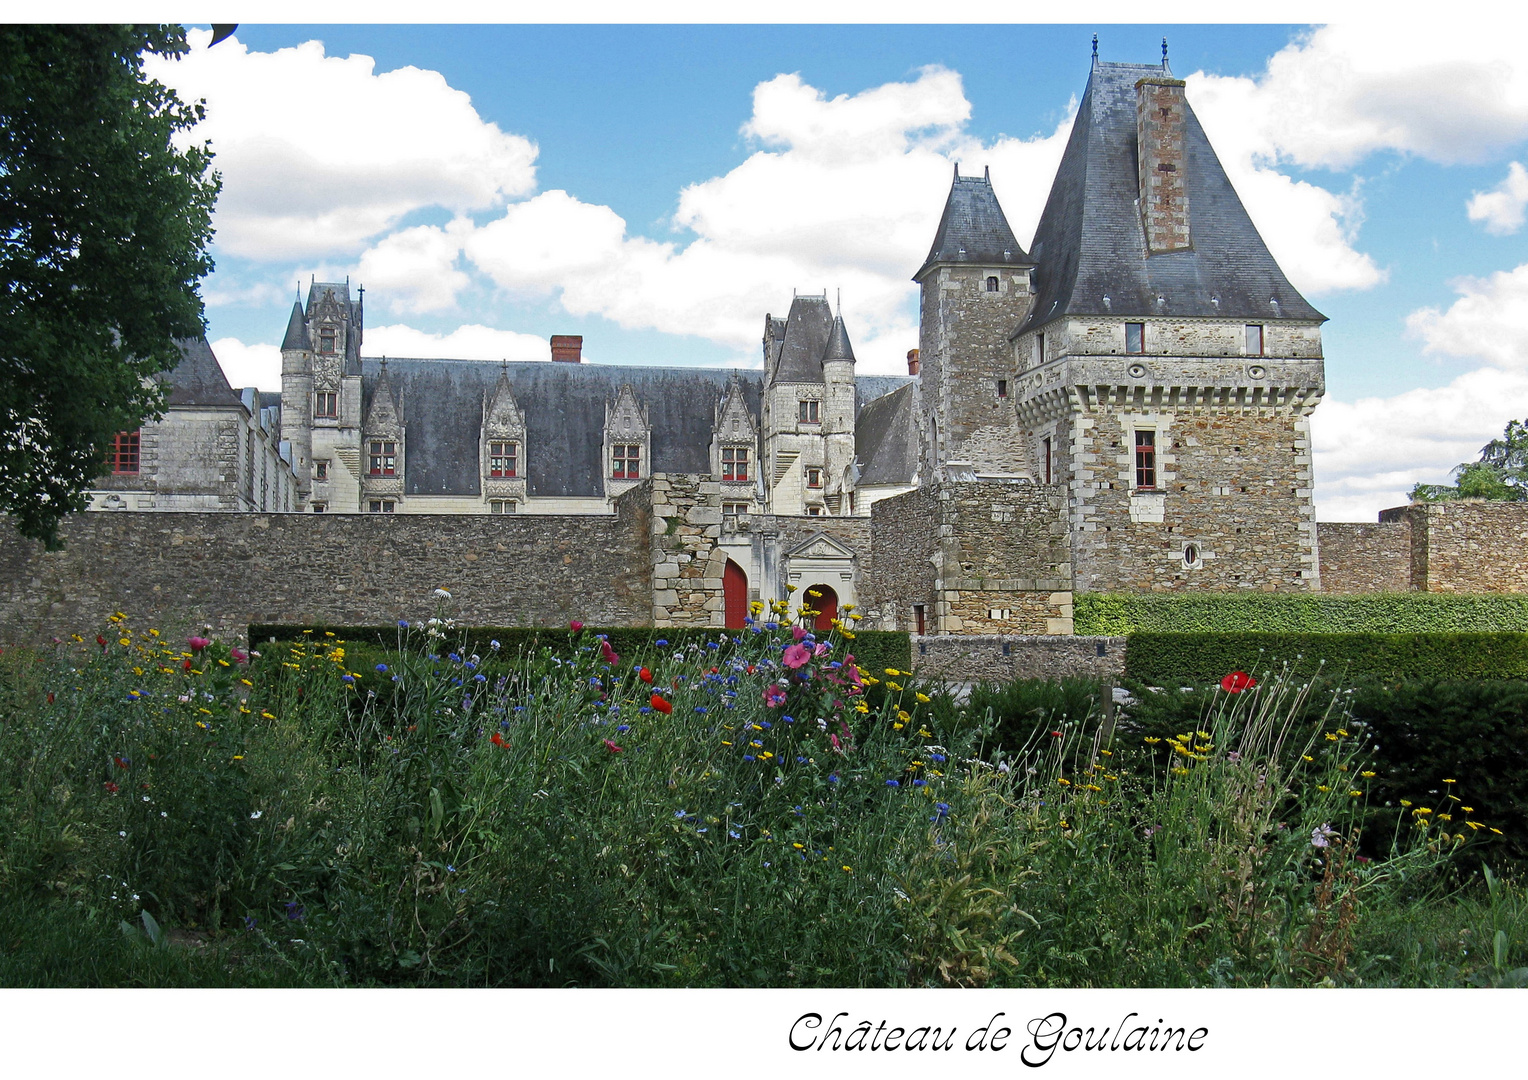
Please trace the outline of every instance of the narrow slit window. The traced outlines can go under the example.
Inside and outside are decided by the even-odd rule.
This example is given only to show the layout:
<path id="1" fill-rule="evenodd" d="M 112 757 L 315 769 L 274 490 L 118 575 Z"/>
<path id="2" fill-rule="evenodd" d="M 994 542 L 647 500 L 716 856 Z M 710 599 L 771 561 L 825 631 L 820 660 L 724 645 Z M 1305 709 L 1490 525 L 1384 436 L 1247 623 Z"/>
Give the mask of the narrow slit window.
<path id="1" fill-rule="evenodd" d="M 1006 399 L 1008 395 L 1008 381 L 1005 379 L 998 379 L 996 384 L 997 388 L 997 397 L 1000 399 Z"/>
<path id="2" fill-rule="evenodd" d="M 1144 323 L 1136 322 L 1127 322 L 1125 326 L 1126 352 L 1130 354 L 1140 354 L 1145 352 L 1144 333 Z"/>
<path id="3" fill-rule="evenodd" d="M 1264 328 L 1261 324 L 1247 324 L 1245 328 L 1245 340 L 1246 354 L 1250 356 L 1264 356 L 1264 338 L 1263 334 Z"/>

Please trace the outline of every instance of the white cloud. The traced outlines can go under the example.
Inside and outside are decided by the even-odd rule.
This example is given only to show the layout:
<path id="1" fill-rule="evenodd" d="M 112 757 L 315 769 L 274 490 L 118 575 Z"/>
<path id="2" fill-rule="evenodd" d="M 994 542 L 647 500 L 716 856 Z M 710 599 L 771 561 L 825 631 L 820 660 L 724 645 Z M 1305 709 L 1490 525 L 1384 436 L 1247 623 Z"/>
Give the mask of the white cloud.
<path id="1" fill-rule="evenodd" d="M 369 357 L 392 356 L 402 358 L 443 358 L 499 361 L 550 360 L 550 343 L 546 338 L 474 324 L 463 325 L 448 334 L 437 334 L 421 331 L 402 324 L 365 328 L 365 355 Z"/>
<path id="2" fill-rule="evenodd" d="M 1500 435 L 1508 420 L 1528 418 L 1528 338 L 1521 330 L 1528 322 L 1528 268 L 1528 264 L 1482 279 L 1468 278 L 1454 284 L 1460 296 L 1446 311 L 1425 307 L 1407 317 L 1407 333 L 1422 340 L 1424 353 L 1487 363 L 1460 375 L 1443 388 L 1417 388 L 1389 398 L 1366 398 L 1353 403 L 1327 401 L 1318 408 L 1312 421 L 1318 516 L 1324 520 L 1371 520 L 1380 508 L 1402 504 L 1415 483 L 1450 483 L 1450 472 L 1458 464 L 1476 459 L 1483 444 Z"/>
<path id="3" fill-rule="evenodd" d="M 990 162 L 995 185 L 1021 243 L 1032 233 L 1069 131 L 1070 119 L 1050 135 L 1031 139 L 1002 138 L 986 146 L 962 132 L 970 111 L 957 73 L 928 67 L 914 80 L 829 99 L 791 74 L 759 84 L 744 134 L 768 143 L 724 176 L 688 186 L 680 195 L 674 223 L 696 234 L 687 245 L 628 235 L 625 221 L 609 207 L 587 204 L 564 191 L 550 191 L 508 208 L 502 217 L 477 230 L 464 244 L 465 256 L 504 289 L 527 294 L 554 294 L 573 315 L 600 315 L 626 327 L 700 336 L 754 357 L 765 312 L 784 314 L 792 291 L 842 290 L 846 318 L 863 373 L 905 372 L 905 352 L 917 343 L 917 328 L 909 309 L 917 288 L 909 279 L 928 251 L 949 186 L 952 158 L 962 160 L 966 173 Z"/>
<path id="4" fill-rule="evenodd" d="M 1494 189 L 1474 194 L 1467 204 L 1468 218 L 1473 222 L 1482 222 L 1487 232 L 1497 235 L 1509 235 L 1518 231 L 1523 225 L 1528 204 L 1528 171 L 1516 160 L 1509 164 L 1508 176 Z"/>
<path id="5" fill-rule="evenodd" d="M 211 140 L 224 184 L 215 219 L 220 250 L 257 259 L 302 258 L 358 254 L 368 239 L 396 225 L 405 214 L 438 206 L 456 213 L 489 208 L 534 189 L 536 145 L 481 119 L 467 94 L 449 86 L 438 72 L 409 67 L 376 75 L 372 57 L 328 57 L 318 40 L 270 53 L 252 52 L 235 37 L 208 50 L 209 32 L 191 30 L 192 51 L 178 61 L 146 56 L 145 70 L 189 100 L 206 98 L 207 118 L 192 132 L 196 140 Z"/>
<path id="6" fill-rule="evenodd" d="M 458 293 L 470 283 L 468 275 L 456 266 L 464 239 L 473 230 L 470 220 L 458 218 L 445 227 L 421 226 L 391 233 L 361 255 L 356 275 L 390 309 L 405 312 L 437 311 L 454 307 Z"/>
<path id="7" fill-rule="evenodd" d="M 247 345 L 237 338 L 225 337 L 211 343 L 212 350 L 231 386 L 238 389 L 252 385 L 264 391 L 281 391 L 281 358 L 279 346 L 261 344 Z"/>

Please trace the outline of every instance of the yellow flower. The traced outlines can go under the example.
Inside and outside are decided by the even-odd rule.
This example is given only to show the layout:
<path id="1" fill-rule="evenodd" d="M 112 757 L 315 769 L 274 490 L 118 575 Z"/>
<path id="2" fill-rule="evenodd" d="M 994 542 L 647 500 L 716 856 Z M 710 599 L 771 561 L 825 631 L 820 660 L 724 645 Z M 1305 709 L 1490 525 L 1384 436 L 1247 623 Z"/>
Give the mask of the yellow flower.
<path id="1" fill-rule="evenodd" d="M 1418 807 L 1412 812 L 1416 815 L 1429 815 L 1433 814 L 1433 810 L 1431 808 L 1423 807 Z"/>
<path id="2" fill-rule="evenodd" d="M 267 711 L 262 711 L 261 716 L 264 718 L 273 720 L 277 718 L 272 714 Z"/>
<path id="3" fill-rule="evenodd" d="M 158 637 L 160 632 L 156 629 L 150 629 L 148 632 L 150 636 L 154 637 Z"/>
<path id="4" fill-rule="evenodd" d="M 1436 815 L 1438 820 L 1447 821 L 1452 821 L 1452 815 L 1440 813 Z"/>
<path id="5" fill-rule="evenodd" d="M 1172 772 L 1176 774 L 1185 775 L 1190 771 L 1184 767 L 1173 767 Z"/>
<path id="6" fill-rule="evenodd" d="M 894 730 L 902 730 L 906 725 L 900 722 L 893 723 Z"/>
<path id="7" fill-rule="evenodd" d="M 1346 730 L 1342 729 L 1338 729 L 1337 734 L 1340 736 L 1346 737 L 1350 734 Z"/>
<path id="8" fill-rule="evenodd" d="M 1155 744 L 1160 742 L 1162 740 L 1158 737 L 1149 737 L 1145 737 L 1143 741 L 1149 744 Z"/>
<path id="9" fill-rule="evenodd" d="M 862 714 L 868 714 L 869 710 L 868 704 L 862 701 L 855 704 L 855 711 L 856 711 Z"/>
<path id="10" fill-rule="evenodd" d="M 844 630 L 841 635 L 848 640 L 856 640 L 856 635 L 848 630 Z M 860 616 L 855 616 L 856 620 Z"/>
<path id="11" fill-rule="evenodd" d="M 1468 813 L 1473 812 L 1474 808 L 1470 807 L 1462 807 L 1461 808 L 1464 812 Z"/>
<path id="12" fill-rule="evenodd" d="M 1204 739 L 1208 739 L 1212 738 L 1212 734 L 1207 732 L 1201 731 L 1196 731 L 1195 734 Z"/>
<path id="13" fill-rule="evenodd" d="M 1106 773 L 1104 777 L 1107 780 L 1113 781 L 1117 781 L 1118 777 L 1115 775 Z"/>
<path id="14" fill-rule="evenodd" d="M 1326 733 L 1324 738 L 1328 741 L 1338 741 L 1338 736 L 1334 734 L 1330 733 Z"/>
<path id="15" fill-rule="evenodd" d="M 1411 801 L 1405 799 L 1401 799 L 1399 804 L 1403 807 L 1410 807 L 1413 805 Z"/>
<path id="16" fill-rule="evenodd" d="M 1361 777 L 1366 778 L 1372 778 L 1376 776 L 1375 772 L 1371 770 L 1367 770 L 1360 773 Z"/>
<path id="17" fill-rule="evenodd" d="M 124 637 L 119 639 L 119 644 L 123 646 L 128 646 L 131 642 L 130 638 Z"/>
<path id="18" fill-rule="evenodd" d="M 918 734 L 921 737 L 927 738 L 932 737 L 932 733 L 925 728 L 920 728 Z"/>
<path id="19" fill-rule="evenodd" d="M 886 684 L 891 691 L 900 692 L 903 688 L 902 686 L 894 682 L 888 680 Z"/>
<path id="20" fill-rule="evenodd" d="M 848 873 L 852 873 L 851 867 L 847 865 L 842 865 L 841 868 L 844 872 Z"/>
<path id="21" fill-rule="evenodd" d="M 1329 786 L 1323 785 L 1318 785 L 1318 791 L 1324 792 L 1328 792 L 1331 790 Z"/>
<path id="22" fill-rule="evenodd" d="M 797 587 L 793 585 L 787 584 L 786 588 L 788 592 L 793 592 L 797 591 Z"/>
<path id="23" fill-rule="evenodd" d="M 234 755 L 231 760 L 244 760 L 244 755 Z"/>
<path id="24" fill-rule="evenodd" d="M 1104 756 L 1113 756 L 1113 752 L 1106 749 L 1104 749 L 1099 752 Z"/>
<path id="25" fill-rule="evenodd" d="M 723 740 L 721 744 L 725 746 L 732 746 L 733 744 L 732 742 Z"/>
<path id="26" fill-rule="evenodd" d="M 798 842 L 793 842 L 792 847 L 798 850 L 803 850 L 803 845 Z"/>
<path id="27" fill-rule="evenodd" d="M 1065 778 L 1058 778 L 1057 782 L 1061 785 L 1066 786 L 1070 786 L 1071 782 Z"/>
<path id="28" fill-rule="evenodd" d="M 928 703 L 932 700 L 929 696 L 918 691 L 915 695 L 916 699 L 919 703 Z"/>
<path id="29" fill-rule="evenodd" d="M 1489 830 L 1498 835 L 1504 835 L 1500 829 L 1493 827 Z"/>
<path id="30" fill-rule="evenodd" d="M 1477 830 L 1483 827 L 1482 823 L 1479 823 L 1467 820 L 1465 824 L 1473 830 Z"/>
<path id="31" fill-rule="evenodd" d="M 1361 797 L 1363 794 L 1363 792 L 1359 790 L 1350 790 L 1348 794 L 1352 797 Z"/>
<path id="32" fill-rule="evenodd" d="M 1309 755 L 1302 755 L 1302 760 L 1309 762 L 1313 762 L 1314 758 Z"/>
<path id="33" fill-rule="evenodd" d="M 1445 779 L 1442 781 L 1446 784 L 1453 784 L 1458 782 L 1454 779 Z"/>

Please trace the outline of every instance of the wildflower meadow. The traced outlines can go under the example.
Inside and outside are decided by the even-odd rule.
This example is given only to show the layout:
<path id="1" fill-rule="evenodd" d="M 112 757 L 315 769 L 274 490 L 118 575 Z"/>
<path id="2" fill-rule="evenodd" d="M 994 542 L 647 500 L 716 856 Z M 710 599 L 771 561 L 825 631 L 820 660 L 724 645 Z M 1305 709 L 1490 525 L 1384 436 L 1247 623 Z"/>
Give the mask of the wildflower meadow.
<path id="1" fill-rule="evenodd" d="M 1518 985 L 1528 976 L 1523 891 L 1482 857 L 1495 826 L 1455 801 L 1377 808 L 1367 794 L 1369 741 L 1336 690 L 1231 672 L 1188 727 L 1144 736 L 1073 695 L 1070 708 L 1035 708 L 1017 728 L 975 693 L 965 702 L 896 668 L 865 670 L 856 662 L 853 611 L 822 633 L 787 602 L 754 606 L 747 628 L 671 645 L 659 631 L 633 655 L 575 623 L 570 648 L 465 646 L 442 590 L 435 618 L 398 628 L 393 645 L 353 644 L 319 630 L 247 649 L 114 616 L 103 630 L 0 655 L 0 984 L 15 986 L 1109 986 Z"/>

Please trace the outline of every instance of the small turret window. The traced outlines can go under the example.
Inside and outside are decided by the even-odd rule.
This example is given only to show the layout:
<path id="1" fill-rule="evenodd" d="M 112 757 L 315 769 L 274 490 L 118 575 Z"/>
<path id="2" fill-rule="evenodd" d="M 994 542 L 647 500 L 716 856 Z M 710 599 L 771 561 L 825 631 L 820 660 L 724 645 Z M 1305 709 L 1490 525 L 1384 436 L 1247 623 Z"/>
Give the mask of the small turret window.
<path id="1" fill-rule="evenodd" d="M 319 352 L 323 355 L 334 355 L 336 351 L 336 328 L 326 326 L 320 329 L 320 341 Z"/>
<path id="2" fill-rule="evenodd" d="M 329 391 L 320 391 L 315 394 L 315 407 L 314 412 L 315 418 L 337 418 L 337 392 Z"/>
<path id="3" fill-rule="evenodd" d="M 370 446 L 369 475 L 374 476 L 390 477 L 396 475 L 396 443 L 389 441 L 371 441 Z"/>
<path id="4" fill-rule="evenodd" d="M 820 402 L 816 400 L 804 400 L 799 402 L 799 423 L 820 423 Z"/>
<path id="5" fill-rule="evenodd" d="M 986 279 L 986 291 L 990 293 L 995 293 L 999 292 L 999 278 L 996 276 L 988 276 Z"/>
<path id="6" fill-rule="evenodd" d="M 808 488 L 822 488 L 822 468 L 806 468 L 806 479 Z"/>
<path id="7" fill-rule="evenodd" d="M 1245 343 L 1246 355 L 1253 356 L 1260 356 L 1264 354 L 1263 328 L 1262 324 L 1247 324 L 1245 328 Z"/>

